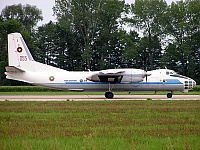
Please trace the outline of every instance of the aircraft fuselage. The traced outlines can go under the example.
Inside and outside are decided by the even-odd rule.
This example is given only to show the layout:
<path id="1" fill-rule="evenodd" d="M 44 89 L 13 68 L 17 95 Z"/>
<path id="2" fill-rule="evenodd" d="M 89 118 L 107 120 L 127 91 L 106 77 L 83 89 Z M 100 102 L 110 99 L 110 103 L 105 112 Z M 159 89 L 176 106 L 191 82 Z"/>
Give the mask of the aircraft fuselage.
<path id="1" fill-rule="evenodd" d="M 111 92 L 114 91 L 171 91 L 167 95 L 168 99 L 172 97 L 172 92 L 179 91 L 186 92 L 194 87 L 196 83 L 193 79 L 178 74 L 172 70 L 166 69 L 160 69 L 149 71 L 147 72 L 141 69 L 124 68 L 120 69 L 109 69 L 97 71 L 77 72 L 72 72 L 61 69 L 44 64 L 41 63 L 34 60 L 21 34 L 19 33 L 12 33 L 8 35 L 8 54 L 9 66 L 6 67 L 6 78 L 9 79 L 21 81 L 33 84 L 62 90 L 79 91 L 105 91 L 105 98 L 113 98 L 114 94 Z"/>

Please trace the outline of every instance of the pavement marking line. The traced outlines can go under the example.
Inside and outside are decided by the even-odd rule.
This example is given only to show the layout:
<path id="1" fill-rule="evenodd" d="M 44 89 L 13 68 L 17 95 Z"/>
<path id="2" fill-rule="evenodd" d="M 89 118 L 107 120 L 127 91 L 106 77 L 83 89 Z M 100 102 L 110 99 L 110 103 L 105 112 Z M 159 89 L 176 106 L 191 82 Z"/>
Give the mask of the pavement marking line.
<path id="1" fill-rule="evenodd" d="M 67 100 L 79 101 L 88 100 L 92 101 L 109 100 L 145 100 L 149 99 L 156 100 L 200 100 L 200 95 L 173 95 L 173 97 L 171 99 L 166 97 L 166 95 L 114 95 L 116 96 L 112 99 L 107 99 L 103 96 L 105 95 L 60 95 L 50 96 L 46 95 L 41 96 L 35 95 L 19 95 L 13 96 L 15 95 L 12 95 L 8 96 L 0 96 L 0 101 L 38 101 L 69 101 Z"/>

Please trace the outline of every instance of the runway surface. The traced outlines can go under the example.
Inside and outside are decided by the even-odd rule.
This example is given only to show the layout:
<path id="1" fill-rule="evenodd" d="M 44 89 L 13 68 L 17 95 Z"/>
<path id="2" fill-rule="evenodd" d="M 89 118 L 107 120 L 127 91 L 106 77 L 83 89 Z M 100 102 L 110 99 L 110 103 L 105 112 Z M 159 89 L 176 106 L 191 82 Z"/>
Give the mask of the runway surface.
<path id="1" fill-rule="evenodd" d="M 114 95 L 116 96 L 112 99 L 107 99 L 103 96 L 105 95 L 70 95 L 46 96 L 24 95 L 19 95 L 15 96 L 0 96 L 0 101 L 90 101 L 109 100 L 145 100 L 149 99 L 156 100 L 200 100 L 200 95 L 173 95 L 173 97 L 171 98 L 167 98 L 166 95 Z"/>

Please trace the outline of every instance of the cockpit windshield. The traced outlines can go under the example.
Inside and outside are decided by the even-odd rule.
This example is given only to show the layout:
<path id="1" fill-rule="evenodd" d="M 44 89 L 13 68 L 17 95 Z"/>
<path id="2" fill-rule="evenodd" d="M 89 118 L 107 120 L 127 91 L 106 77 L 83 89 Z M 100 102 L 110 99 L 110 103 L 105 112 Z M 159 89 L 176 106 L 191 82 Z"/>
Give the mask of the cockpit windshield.
<path id="1" fill-rule="evenodd" d="M 175 75 L 178 74 L 174 71 L 166 71 L 166 75 Z"/>
<path id="2" fill-rule="evenodd" d="M 168 70 L 167 72 L 166 70 L 166 75 L 172 76 L 173 77 L 177 77 L 186 79 L 190 79 L 188 77 L 181 75 L 177 74 L 176 72 L 172 70 Z"/>

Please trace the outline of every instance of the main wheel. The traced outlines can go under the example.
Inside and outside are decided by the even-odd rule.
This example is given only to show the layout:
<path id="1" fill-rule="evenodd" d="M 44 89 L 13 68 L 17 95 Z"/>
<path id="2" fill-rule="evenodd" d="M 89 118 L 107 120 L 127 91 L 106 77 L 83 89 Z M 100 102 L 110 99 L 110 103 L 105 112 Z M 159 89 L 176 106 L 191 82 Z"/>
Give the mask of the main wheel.
<path id="1" fill-rule="evenodd" d="M 114 95 L 112 92 L 106 92 L 105 95 L 106 98 L 111 99 L 115 96 Z"/>
<path id="2" fill-rule="evenodd" d="M 167 93 L 167 98 L 172 98 L 172 93 Z"/>

